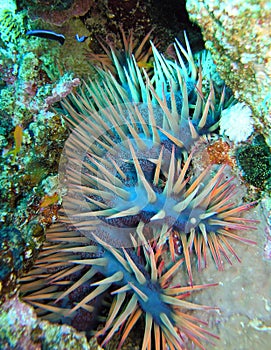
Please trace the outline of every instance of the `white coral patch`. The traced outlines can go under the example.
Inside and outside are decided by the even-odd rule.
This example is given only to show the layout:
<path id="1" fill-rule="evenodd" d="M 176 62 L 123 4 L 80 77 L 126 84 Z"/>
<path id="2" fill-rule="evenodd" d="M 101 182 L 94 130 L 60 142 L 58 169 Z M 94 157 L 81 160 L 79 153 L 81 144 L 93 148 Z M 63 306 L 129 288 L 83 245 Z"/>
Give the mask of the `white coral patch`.
<path id="1" fill-rule="evenodd" d="M 230 140 L 239 143 L 237 142 L 245 141 L 252 133 L 254 129 L 253 126 L 252 112 L 250 108 L 244 103 L 240 103 L 240 102 L 222 111 L 221 115 L 220 124 L 220 134 L 223 134 L 229 137 Z"/>

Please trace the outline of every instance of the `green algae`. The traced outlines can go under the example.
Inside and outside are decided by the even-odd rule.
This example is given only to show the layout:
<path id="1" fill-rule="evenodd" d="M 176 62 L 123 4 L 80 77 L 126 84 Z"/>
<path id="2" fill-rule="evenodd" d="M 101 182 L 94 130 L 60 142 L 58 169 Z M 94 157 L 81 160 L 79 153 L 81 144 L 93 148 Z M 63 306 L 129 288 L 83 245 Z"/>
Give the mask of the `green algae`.
<path id="1" fill-rule="evenodd" d="M 12 43 L 16 43 L 18 39 L 22 34 L 22 29 L 24 33 L 25 32 L 24 21 L 26 15 L 26 11 L 23 11 L 19 14 L 15 14 L 15 12 L 9 9 L 2 9 L 0 13 L 1 13 L 1 23 L 0 27 L 1 31 L 1 40 L 8 44 Z"/>
<path id="2" fill-rule="evenodd" d="M 271 181 L 271 155 L 270 150 L 263 137 L 257 136 L 254 140 L 252 144 L 249 144 L 239 147 L 236 152 L 236 157 L 238 166 L 242 169 L 244 178 L 248 183 L 258 188 L 263 189 L 270 187 Z"/>

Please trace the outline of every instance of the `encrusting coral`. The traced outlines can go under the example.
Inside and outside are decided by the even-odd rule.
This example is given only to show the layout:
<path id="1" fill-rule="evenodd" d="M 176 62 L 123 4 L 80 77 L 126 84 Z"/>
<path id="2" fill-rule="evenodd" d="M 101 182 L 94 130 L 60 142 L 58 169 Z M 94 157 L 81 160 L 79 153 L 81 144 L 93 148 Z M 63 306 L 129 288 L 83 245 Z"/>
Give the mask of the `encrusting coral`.
<path id="1" fill-rule="evenodd" d="M 1 305 L 0 314 L 1 331 L 0 336 L 1 350 L 14 350 L 18 349 L 37 350 L 44 348 L 49 349 L 55 349 L 57 343 L 57 348 L 61 350 L 91 350 L 98 349 L 97 345 L 91 345 L 83 334 L 74 330 L 71 326 L 53 324 L 47 321 L 43 321 L 39 320 L 32 307 L 19 300 L 18 296 L 15 296 L 7 300 Z"/>
<path id="2" fill-rule="evenodd" d="M 43 21 L 59 26 L 63 25 L 64 22 L 68 21 L 71 17 L 80 16 L 84 16 L 89 10 L 93 5 L 93 1 L 87 0 L 82 0 L 60 1 L 42 1 L 24 0 L 20 2 L 20 6 L 28 8 L 29 15 L 32 20 L 42 19 Z"/>
<path id="3" fill-rule="evenodd" d="M 234 185 L 223 175 L 225 167 L 208 166 L 200 175 L 193 174 L 193 157 L 196 144 L 203 139 L 207 142 L 211 132 L 217 129 L 220 113 L 226 104 L 225 91 L 217 98 L 213 84 L 209 82 L 209 92 L 205 98 L 202 91 L 202 71 L 195 65 L 188 41 L 185 37 L 187 50 L 177 40 L 174 45 L 176 61 L 165 58 L 152 44 L 153 55 L 149 71 L 140 68 L 131 53 L 122 63 L 111 47 L 110 53 L 115 66 L 116 75 L 98 68 L 99 79 L 86 81 L 77 94 L 73 94 L 62 103 L 66 119 L 73 130 L 65 145 L 60 170 L 63 186 L 67 192 L 63 200 L 63 212 L 60 225 L 53 227 L 46 237 L 48 241 L 34 267 L 22 281 L 23 298 L 37 307 L 39 314 L 48 319 L 70 322 L 76 327 L 76 312 L 82 317 L 89 318 L 97 306 L 97 297 L 103 298 L 104 293 L 111 292 L 113 300 L 105 325 L 95 336 L 103 336 L 103 344 L 107 343 L 120 326 L 124 327 L 119 348 L 142 315 L 146 316 L 142 349 L 151 348 L 153 332 L 156 350 L 164 349 L 166 343 L 170 348 L 186 349 L 186 337 L 196 345 L 203 349 L 202 341 L 213 335 L 197 324 L 202 321 L 184 311 L 191 309 L 210 309 L 184 300 L 192 292 L 209 285 L 193 285 L 190 256 L 196 251 L 199 269 L 206 264 L 209 250 L 218 268 L 222 269 L 223 258 L 231 263 L 229 252 L 238 259 L 237 254 L 229 243 L 231 239 L 253 243 L 241 236 L 241 231 L 255 228 L 255 221 L 240 217 L 242 212 L 247 210 L 256 203 L 236 205 L 233 200 Z M 184 261 L 188 271 L 190 286 L 170 286 L 170 280 Z M 168 255 L 174 262 L 168 262 Z M 99 280 L 98 274 L 105 276 Z"/>
<path id="4" fill-rule="evenodd" d="M 203 36 L 205 41 L 205 47 L 210 51 L 217 66 L 218 71 L 229 87 L 233 90 L 235 97 L 243 101 L 251 107 L 256 127 L 265 135 L 267 144 L 271 147 L 270 132 L 270 119 L 271 107 L 270 100 L 271 62 L 270 9 L 270 1 L 266 0 L 254 1 L 255 0 L 211 1 L 200 0 L 194 1 L 187 0 L 186 5 L 191 21 L 195 22 L 201 27 Z"/>

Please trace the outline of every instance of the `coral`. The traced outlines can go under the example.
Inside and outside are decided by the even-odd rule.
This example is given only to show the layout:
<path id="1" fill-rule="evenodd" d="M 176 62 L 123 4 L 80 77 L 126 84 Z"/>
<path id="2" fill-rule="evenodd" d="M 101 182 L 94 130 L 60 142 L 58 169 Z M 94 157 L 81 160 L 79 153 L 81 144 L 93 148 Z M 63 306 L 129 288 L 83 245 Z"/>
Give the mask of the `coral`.
<path id="1" fill-rule="evenodd" d="M 43 42 L 43 47 L 40 47 L 39 40 L 35 38 L 26 37 L 24 34 L 27 29 L 31 28 L 25 11 L 17 12 L 16 8 L 12 10 L 2 8 L 0 12 L 1 34 L 0 63 L 3 83 L 1 86 L 1 100 L 0 107 L 7 113 L 9 118 L 13 120 L 13 125 L 24 123 L 25 124 L 29 123 L 34 114 L 45 108 L 44 101 L 49 96 L 54 94 L 55 85 L 59 86 L 67 84 L 73 79 L 72 73 L 66 73 L 61 76 L 60 72 L 56 67 L 56 62 L 59 57 L 59 47 L 47 42 Z M 11 23 L 17 26 L 16 29 L 9 27 Z M 9 14 L 9 22 L 6 18 L 6 10 Z M 9 37 L 9 33 L 13 33 L 13 38 Z"/>
<path id="2" fill-rule="evenodd" d="M 71 80 L 66 77 L 67 76 L 62 76 L 60 80 L 57 85 L 53 88 L 52 93 L 52 95 L 46 98 L 45 101 L 46 106 L 45 109 L 49 109 L 53 104 L 60 101 L 65 97 L 72 91 L 74 87 L 78 86 L 80 84 L 80 80 L 77 78 Z"/>
<path id="3" fill-rule="evenodd" d="M 230 145 L 226 142 L 221 139 L 219 139 L 212 142 L 210 144 L 207 148 L 208 156 L 208 161 L 212 164 L 227 164 L 233 167 L 234 165 L 234 161 L 230 153 L 231 149 Z"/>
<path id="4" fill-rule="evenodd" d="M 33 20 L 41 19 L 45 22 L 47 22 L 58 26 L 62 26 L 64 22 L 68 21 L 71 18 L 77 16 L 84 16 L 89 10 L 93 5 L 93 1 L 87 0 L 81 0 L 59 1 L 47 1 L 45 4 L 44 1 L 23 0 L 20 5 L 21 7 L 26 6 L 28 9 L 30 18 Z"/>
<path id="5" fill-rule="evenodd" d="M 250 108 L 243 103 L 238 103 L 222 111 L 221 118 L 219 122 L 220 126 L 220 131 L 221 135 L 225 134 L 232 141 L 238 143 L 247 140 L 249 136 L 253 133 L 254 130 L 253 125 L 252 112 Z"/>
<path id="6" fill-rule="evenodd" d="M 52 113 L 49 115 L 45 113 L 37 114 L 37 120 L 29 125 L 24 131 L 23 141 L 20 152 L 15 157 L 8 152 L 1 157 L 2 162 L 1 167 L 2 168 L 0 185 L 1 191 L 1 201 L 2 213 L 7 212 L 11 216 L 5 220 L 7 224 L 12 221 L 20 226 L 27 221 L 28 216 L 35 214 L 31 212 L 31 204 L 42 197 L 44 193 L 44 189 L 41 182 L 51 171 L 56 172 L 58 168 L 59 154 L 52 150 L 57 149 L 61 149 L 61 145 L 66 138 L 67 134 L 63 121 L 60 117 Z M 11 152 L 14 146 L 10 146 Z M 35 191 L 31 190 L 35 187 Z"/>
<path id="7" fill-rule="evenodd" d="M 261 189 L 267 188 L 268 185 L 270 190 L 271 164 L 271 159 L 270 150 L 263 137 L 259 136 L 253 140 L 252 144 L 245 145 L 237 149 L 236 154 L 237 164 L 239 165 L 243 172 L 244 179 L 250 184 Z"/>
<path id="8" fill-rule="evenodd" d="M 270 13 L 270 3 L 268 0 L 254 1 L 240 0 L 230 1 L 187 1 L 186 6 L 191 20 L 201 26 L 206 48 L 211 52 L 219 73 L 229 87 L 233 90 L 235 97 L 243 101 L 252 108 L 256 126 L 261 129 L 270 145 L 270 111 L 271 113 L 270 96 L 271 62 Z"/>
<path id="9" fill-rule="evenodd" d="M 0 265 L 1 263 L 0 280 L 0 289 L 3 293 L 7 293 L 11 291 L 14 293 L 16 292 L 16 287 L 15 282 L 23 268 L 23 263 L 26 258 L 24 255 L 25 246 L 25 242 L 22 236 L 20 231 L 13 227 L 10 226 L 1 228 L 0 233 L 0 250 L 1 258 Z"/>
<path id="10" fill-rule="evenodd" d="M 24 32 L 24 29 L 22 32 L 22 28 L 24 28 L 24 25 L 26 14 L 25 10 L 19 13 L 15 13 L 16 7 L 15 3 L 13 1 L 9 1 L 9 3 L 6 3 L 4 7 L 1 4 L 0 11 L 0 16 L 1 20 L 0 24 L 1 36 L 1 41 L 2 41 L 7 44 L 11 43 L 13 44 L 17 42 L 19 38 Z"/>
<path id="11" fill-rule="evenodd" d="M 0 317 L 1 333 L 0 331 L 1 346 L 4 350 L 9 349 L 24 348 L 35 349 L 37 344 L 33 343 L 31 339 L 31 326 L 37 319 L 35 314 L 33 310 L 27 305 L 19 301 L 18 298 L 14 297 L 2 305 L 1 306 Z"/>
<path id="12" fill-rule="evenodd" d="M 14 231 L 14 238 L 18 237 L 18 250 L 24 249 L 16 255 L 13 246 L 12 239 L 5 241 L 6 233 L 3 237 L 3 259 L 8 260 L 9 276 L 4 277 L 4 287 L 1 291 L 1 295 L 13 294 L 17 289 L 16 280 L 22 271 L 22 266 L 18 267 L 15 263 L 30 264 L 36 254 L 36 250 L 40 247 L 44 239 L 44 230 L 47 224 L 52 222 L 56 213 L 55 209 L 49 213 L 43 208 L 42 214 L 39 204 L 46 193 L 44 186 L 40 183 L 49 175 L 56 174 L 61 150 L 68 134 L 64 121 L 56 112 L 46 112 L 53 102 L 61 98 L 61 93 L 69 93 L 76 81 L 71 73 L 67 73 L 62 76 L 56 66 L 56 61 L 59 56 L 59 47 L 45 42 L 42 47 L 37 39 L 25 37 L 25 31 L 30 29 L 30 23 L 25 10 L 18 11 L 14 0 L 0 5 L 0 27 L 1 31 L 0 48 L 0 69 L 1 73 L 0 90 L 0 103 L 1 115 L 0 130 L 1 150 L 0 159 L 1 163 L 0 186 L 0 214 L 1 228 L 7 233 L 9 228 Z"/>
<path id="13" fill-rule="evenodd" d="M 91 346 L 84 335 L 78 332 L 66 325 L 65 326 L 53 325 L 46 321 L 39 321 L 33 309 L 28 305 L 21 302 L 17 297 L 13 297 L 1 306 L 0 315 L 0 341 L 2 350 L 7 350 L 24 349 L 35 350 L 46 349 L 51 350 L 55 349 L 57 343 L 57 348 L 61 350 L 76 349 L 92 350 L 99 349 L 98 345 Z"/>

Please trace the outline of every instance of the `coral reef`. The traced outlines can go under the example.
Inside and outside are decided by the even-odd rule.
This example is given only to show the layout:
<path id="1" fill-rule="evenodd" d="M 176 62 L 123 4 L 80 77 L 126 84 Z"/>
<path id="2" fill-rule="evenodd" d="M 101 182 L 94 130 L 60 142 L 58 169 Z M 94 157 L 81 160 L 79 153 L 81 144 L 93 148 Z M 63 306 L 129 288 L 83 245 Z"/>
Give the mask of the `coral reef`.
<path id="1" fill-rule="evenodd" d="M 10 285 L 13 287 L 18 276 L 20 272 L 22 272 L 23 267 L 23 263 L 26 258 L 24 255 L 25 246 L 24 248 L 25 242 L 20 231 L 10 226 L 8 227 L 1 228 L 0 233 L 1 239 L 0 252 L 1 256 L 0 261 L 1 266 L 0 277 L 0 289 L 2 293 L 9 293 Z"/>
<path id="2" fill-rule="evenodd" d="M 41 10 L 41 1 L 22 1 L 18 12 L 15 1 L 10 0 L 0 7 L 0 72 L 1 116 L 0 121 L 1 169 L 0 187 L 1 193 L 1 303 L 0 322 L 0 348 L 54 349 L 56 341 L 60 349 L 100 349 L 97 341 L 108 349 L 141 347 L 147 349 L 206 347 L 211 349 L 217 333 L 222 337 L 219 348 L 233 343 L 242 331 L 242 347 L 247 348 L 263 334 L 260 344 L 264 350 L 268 348 L 265 336 L 269 330 L 268 302 L 269 280 L 261 281 L 261 290 L 257 292 L 260 276 L 267 275 L 271 253 L 270 216 L 270 199 L 266 196 L 260 207 L 248 202 L 262 196 L 260 190 L 270 191 L 270 141 L 254 135 L 244 144 L 254 129 L 269 134 L 268 119 L 269 40 L 266 36 L 266 2 L 249 7 L 240 1 L 218 7 L 215 1 L 209 4 L 207 10 L 220 20 L 213 22 L 214 39 L 207 41 L 216 63 L 235 95 L 251 106 L 254 128 L 250 122 L 251 111 L 241 103 L 233 100 L 231 93 L 215 70 L 215 65 L 209 53 L 201 52 L 194 59 L 186 36 L 170 45 L 163 56 L 148 40 L 155 36 L 150 31 L 155 26 L 161 51 L 165 51 L 170 41 L 180 30 L 189 26 L 186 13 L 177 14 L 184 1 L 138 1 L 47 1 Z M 26 30 L 42 27 L 66 34 L 65 44 L 26 36 Z M 66 324 L 61 326 L 37 319 L 32 309 L 11 295 L 18 292 L 18 282 L 23 270 L 31 268 L 21 280 L 21 296 L 34 306 L 38 315 L 47 320 Z M 255 46 L 248 31 L 241 34 L 242 18 L 249 13 L 256 29 Z M 249 124 L 244 135 L 236 127 L 236 111 L 248 112 L 242 120 L 245 125 Z M 259 218 L 264 207 L 265 215 L 259 231 L 266 232 L 266 236 L 255 234 L 255 212 Z M 196 50 L 202 46 L 198 29 L 192 28 L 193 46 Z M 102 39 L 105 57 L 101 52 L 94 37 L 98 33 Z M 96 69 L 88 64 L 94 58 L 104 66 Z M 75 34 L 88 36 L 87 40 L 79 44 L 75 39 Z M 41 251 L 37 258 L 37 252 L 45 238 L 44 231 L 52 224 Z M 237 35 L 228 29 L 233 19 L 237 25 Z M 35 12 L 38 20 L 31 22 L 27 15 Z M 66 142 L 60 165 L 60 179 L 57 174 L 60 156 Z M 142 334 L 141 338 L 132 334 L 135 328 Z M 97 338 L 89 340 L 90 334 L 94 329 Z M 77 79 L 88 74 L 92 76 L 85 81 Z M 136 40 L 144 37 L 142 44 L 137 47 Z M 204 22 L 206 11 L 202 11 L 200 21 Z M 241 183 L 254 184 L 247 190 Z M 234 259 L 244 263 L 231 266 Z M 241 180 L 236 162 L 243 172 Z M 52 14 L 59 27 L 52 24 Z M 86 332 L 88 338 L 74 329 Z M 222 37 L 220 27 L 227 30 Z M 211 309 L 218 304 L 221 311 Z M 224 136 L 219 135 L 219 123 Z M 92 48 L 97 54 L 89 54 Z M 265 40 L 265 49 L 260 39 Z"/>
<path id="3" fill-rule="evenodd" d="M 107 1 L 100 1 L 95 3 L 83 20 L 87 28 L 93 37 L 98 34 L 104 38 L 109 37 L 118 39 L 119 28 L 122 27 L 127 32 L 132 29 L 135 31 L 135 35 L 138 39 L 144 37 L 151 29 L 155 28 L 155 34 L 159 39 L 164 50 L 169 43 L 173 41 L 176 36 L 182 38 L 182 30 L 189 30 L 192 47 L 198 50 L 203 47 L 203 44 L 199 29 L 198 27 L 193 25 L 189 22 L 187 14 L 184 1 L 169 0 L 166 4 L 162 1 L 152 0 L 132 0 L 128 1 L 111 0 Z M 99 46 L 94 44 L 93 48 L 95 52 L 99 50 Z"/>
<path id="4" fill-rule="evenodd" d="M 41 19 L 46 22 L 59 26 L 63 25 L 63 23 L 67 21 L 71 18 L 77 16 L 84 16 L 94 4 L 94 1 L 88 0 L 74 0 L 62 1 L 54 0 L 45 2 L 43 1 L 24 0 L 20 2 L 20 8 L 28 8 L 28 14 L 32 20 Z"/>
<path id="5" fill-rule="evenodd" d="M 92 344 L 92 341 L 88 342 L 86 338 L 82 333 L 76 332 L 73 328 L 66 325 L 65 326 L 53 325 L 46 321 L 39 321 L 33 309 L 29 306 L 20 301 L 17 297 L 13 297 L 1 306 L 0 315 L 0 322 L 1 326 L 0 335 L 1 350 L 30 349 L 28 350 L 34 350 L 45 349 L 52 350 L 56 349 L 56 343 L 57 345 L 57 349 L 64 350 L 74 350 L 78 349 L 89 350 L 97 350 L 99 349 L 98 345 Z"/>
<path id="6" fill-rule="evenodd" d="M 230 155 L 231 149 L 230 144 L 222 139 L 218 139 L 213 141 L 208 145 L 207 150 L 208 155 L 207 160 L 208 158 L 207 162 L 213 164 L 227 164 L 231 166 L 232 168 L 234 165 L 234 160 L 231 154 Z"/>
<path id="7" fill-rule="evenodd" d="M 269 0 L 254 1 L 240 0 L 230 1 L 188 1 L 186 5 L 191 21 L 195 22 L 201 27 L 206 47 L 211 52 L 219 73 L 229 87 L 234 91 L 235 97 L 245 102 L 251 107 L 256 125 L 266 137 L 269 147 L 271 146 L 270 133 L 270 115 L 271 111 L 270 96 L 271 67 L 270 4 Z"/>
<path id="8" fill-rule="evenodd" d="M 17 289 L 16 279 L 22 271 L 22 266 L 16 266 L 16 259 L 12 261 L 12 256 L 18 255 L 18 262 L 30 263 L 44 239 L 44 230 L 46 226 L 50 222 L 48 213 L 46 224 L 44 208 L 40 208 L 40 202 L 47 192 L 46 186 L 42 183 L 49 175 L 56 174 L 58 169 L 59 153 L 67 136 L 67 130 L 63 119 L 59 114 L 47 111 L 54 102 L 58 101 L 72 90 L 73 86 L 78 85 L 79 81 L 73 78 L 72 73 L 61 74 L 56 65 L 59 49 L 58 44 L 54 45 L 45 42 L 42 48 L 38 39 L 25 37 L 25 31 L 31 27 L 25 10 L 18 12 L 14 0 L 0 6 L 0 25 L 1 29 L 0 52 L 0 68 L 1 72 L 0 97 L 1 117 L 0 121 L 1 147 L 0 159 L 1 163 L 0 188 L 1 210 L 1 228 L 4 234 L 0 238 L 5 268 L 9 269 L 2 281 L 2 294 L 15 293 Z M 14 231 L 14 239 L 7 239 L 6 235 Z M 18 251 L 14 251 L 14 243 L 18 239 L 16 244 Z M 7 264 L 7 254 L 11 255 Z"/>

